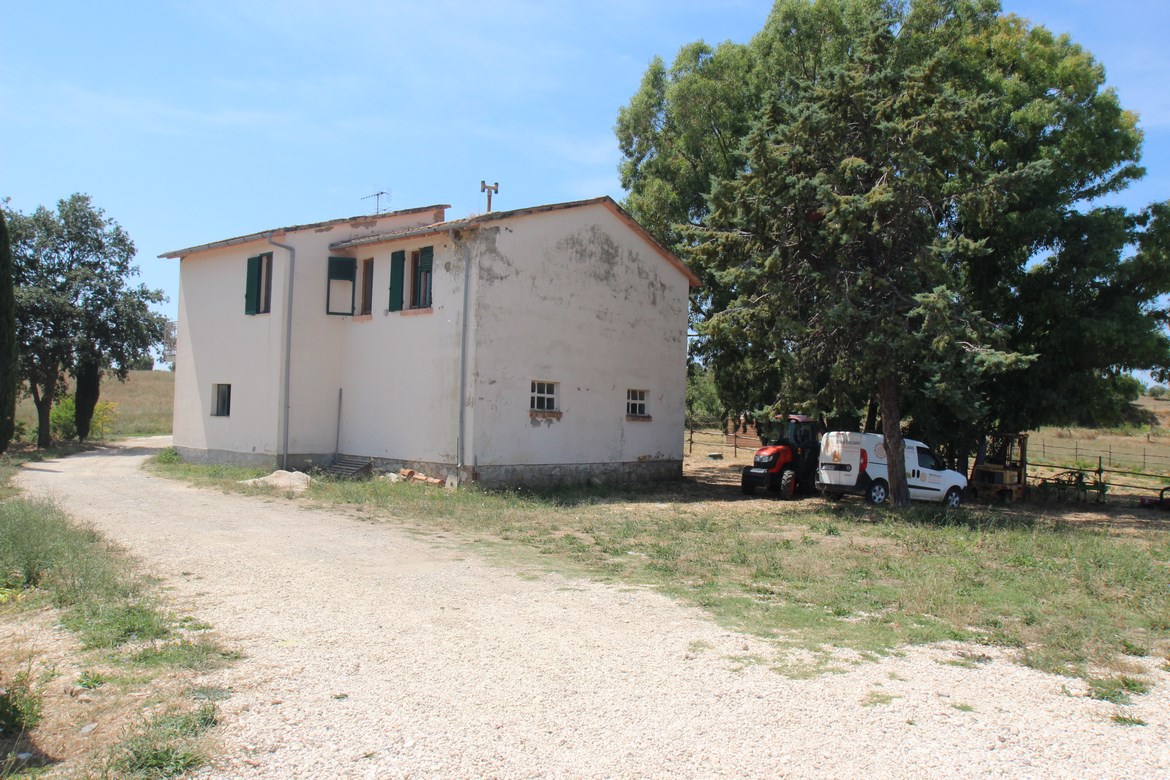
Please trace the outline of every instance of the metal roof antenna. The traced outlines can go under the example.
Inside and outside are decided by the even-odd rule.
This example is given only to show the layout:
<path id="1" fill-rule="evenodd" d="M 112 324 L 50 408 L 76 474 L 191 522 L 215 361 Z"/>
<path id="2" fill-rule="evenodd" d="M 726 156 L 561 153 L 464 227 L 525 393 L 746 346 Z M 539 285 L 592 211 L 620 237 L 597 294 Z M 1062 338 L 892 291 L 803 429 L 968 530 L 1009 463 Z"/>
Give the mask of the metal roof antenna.
<path id="1" fill-rule="evenodd" d="M 375 198 L 376 200 L 376 209 L 375 214 L 381 214 L 380 200 L 382 196 L 386 196 L 388 200 L 388 206 L 390 201 L 390 193 L 385 191 L 379 191 L 361 199 L 364 200 Z"/>
<path id="2" fill-rule="evenodd" d="M 491 213 L 492 207 L 491 205 L 493 193 L 498 195 L 499 189 L 499 185 L 497 181 L 492 185 L 487 185 L 485 180 L 481 180 L 481 193 L 486 192 L 487 194 L 487 212 Z"/>

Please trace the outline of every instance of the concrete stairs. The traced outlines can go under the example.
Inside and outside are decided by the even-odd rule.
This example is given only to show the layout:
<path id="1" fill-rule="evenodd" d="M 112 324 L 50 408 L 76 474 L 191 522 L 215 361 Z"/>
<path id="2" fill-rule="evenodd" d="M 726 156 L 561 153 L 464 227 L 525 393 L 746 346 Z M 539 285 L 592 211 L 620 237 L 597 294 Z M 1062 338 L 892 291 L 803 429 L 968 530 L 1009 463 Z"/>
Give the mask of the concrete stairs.
<path id="1" fill-rule="evenodd" d="M 328 466 L 323 469 L 324 473 L 338 478 L 357 479 L 364 479 L 370 477 L 372 473 L 373 461 L 368 458 L 338 454 Z"/>

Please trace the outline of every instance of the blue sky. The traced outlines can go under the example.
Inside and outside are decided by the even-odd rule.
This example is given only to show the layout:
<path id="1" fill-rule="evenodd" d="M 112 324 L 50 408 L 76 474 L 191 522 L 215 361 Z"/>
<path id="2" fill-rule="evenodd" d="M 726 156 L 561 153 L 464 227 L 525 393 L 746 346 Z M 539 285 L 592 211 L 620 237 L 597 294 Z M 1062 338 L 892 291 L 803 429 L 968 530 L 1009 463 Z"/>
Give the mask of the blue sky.
<path id="1" fill-rule="evenodd" d="M 0 196 L 25 213 L 75 192 L 86 192 L 130 233 L 138 247 L 143 280 L 171 297 L 161 310 L 173 319 L 177 312 L 178 262 L 156 259 L 159 252 L 269 228 L 372 212 L 374 201 L 361 198 L 381 190 L 390 192 L 389 209 L 448 202 L 454 217 L 484 210 L 480 179 L 501 183 L 493 207 L 505 209 L 605 195 L 622 198 L 616 171 L 619 156 L 612 130 L 618 108 L 630 98 L 654 54 L 670 61 L 682 44 L 698 39 L 746 41 L 762 26 L 770 1 L 623 0 L 492 0 L 485 2 L 370 0 L 239 0 L 136 3 L 88 2 L 7 3 L 0 38 Z M 1072 37 L 1102 61 L 1125 106 L 1141 114 L 1148 176 L 1121 199 L 1132 207 L 1170 197 L 1170 51 L 1170 4 L 1159 0 L 1004 0 L 1005 9 Z"/>

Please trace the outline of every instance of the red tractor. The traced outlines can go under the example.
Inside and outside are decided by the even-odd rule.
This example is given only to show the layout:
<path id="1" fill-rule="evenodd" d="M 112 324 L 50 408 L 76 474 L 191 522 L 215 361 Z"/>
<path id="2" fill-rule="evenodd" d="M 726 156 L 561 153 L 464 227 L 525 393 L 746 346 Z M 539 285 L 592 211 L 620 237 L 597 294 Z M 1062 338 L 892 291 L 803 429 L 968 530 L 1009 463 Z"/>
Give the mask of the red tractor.
<path id="1" fill-rule="evenodd" d="M 748 496 L 758 487 L 764 487 L 786 499 L 792 498 L 797 490 L 809 491 L 813 490 L 820 451 L 821 424 L 814 418 L 803 415 L 790 414 L 770 421 L 761 436 L 764 446 L 756 451 L 752 466 L 743 467 L 741 481 L 741 491 Z"/>

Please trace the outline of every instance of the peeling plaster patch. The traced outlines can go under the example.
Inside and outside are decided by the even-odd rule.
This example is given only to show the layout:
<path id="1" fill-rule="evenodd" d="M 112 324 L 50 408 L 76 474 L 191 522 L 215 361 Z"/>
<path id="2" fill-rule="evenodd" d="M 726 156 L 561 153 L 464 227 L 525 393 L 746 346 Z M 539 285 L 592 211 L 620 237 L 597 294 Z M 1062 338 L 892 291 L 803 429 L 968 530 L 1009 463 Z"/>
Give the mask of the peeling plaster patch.
<path id="1" fill-rule="evenodd" d="M 325 227 L 316 228 L 314 232 L 319 233 L 326 233 L 330 232 L 334 229 L 333 226 L 329 226 Z"/>

